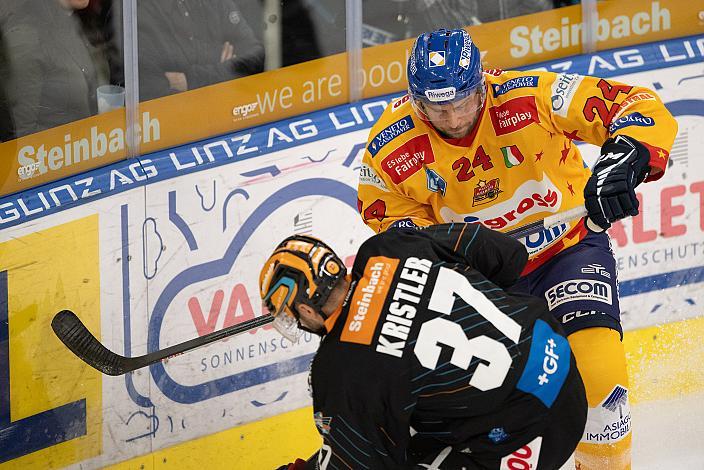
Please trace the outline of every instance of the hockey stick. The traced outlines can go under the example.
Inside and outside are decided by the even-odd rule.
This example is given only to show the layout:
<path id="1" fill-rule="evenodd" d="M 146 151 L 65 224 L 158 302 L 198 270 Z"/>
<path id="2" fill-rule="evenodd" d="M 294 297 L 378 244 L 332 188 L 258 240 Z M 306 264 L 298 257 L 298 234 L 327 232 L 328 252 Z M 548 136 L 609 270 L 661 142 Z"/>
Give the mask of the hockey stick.
<path id="1" fill-rule="evenodd" d="M 271 323 L 274 318 L 270 315 L 264 315 L 166 348 L 139 357 L 127 357 L 119 355 L 109 350 L 95 338 L 76 315 L 71 310 L 62 310 L 55 315 L 51 325 L 57 337 L 77 356 L 93 368 L 107 375 L 118 376 L 156 363 L 194 349 L 231 336 Z"/>
<path id="2" fill-rule="evenodd" d="M 549 216 L 542 220 L 531 223 L 506 232 L 506 233 L 514 238 L 523 238 L 540 232 L 546 229 L 586 217 L 588 214 L 584 204 L 572 209 Z M 604 231 L 588 218 L 585 222 L 592 231 L 597 232 Z"/>

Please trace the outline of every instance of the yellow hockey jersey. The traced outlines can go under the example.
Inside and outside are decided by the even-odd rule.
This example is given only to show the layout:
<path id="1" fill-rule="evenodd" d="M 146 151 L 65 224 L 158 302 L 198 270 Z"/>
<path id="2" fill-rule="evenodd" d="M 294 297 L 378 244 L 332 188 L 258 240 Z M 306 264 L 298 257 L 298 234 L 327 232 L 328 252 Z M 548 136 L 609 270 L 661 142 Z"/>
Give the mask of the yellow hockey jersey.
<path id="1" fill-rule="evenodd" d="M 486 99 L 480 118 L 471 134 L 461 139 L 445 139 L 429 124 L 414 113 L 408 95 L 392 101 L 370 132 L 359 175 L 358 208 L 365 223 L 378 232 L 393 226 L 413 225 L 426 226 L 431 224 L 459 221 L 480 223 L 491 229 L 507 231 L 584 204 L 583 189 L 591 173 L 585 166 L 574 141 L 580 140 L 601 146 L 607 138 L 622 134 L 640 140 L 650 152 L 651 171 L 646 181 L 658 179 L 663 174 L 677 130 L 677 123 L 653 90 L 587 76 L 548 72 L 491 70 L 484 73 L 487 88 Z M 582 222 L 572 222 L 523 239 L 530 256 L 527 273 L 551 256 L 582 239 L 587 232 Z"/>

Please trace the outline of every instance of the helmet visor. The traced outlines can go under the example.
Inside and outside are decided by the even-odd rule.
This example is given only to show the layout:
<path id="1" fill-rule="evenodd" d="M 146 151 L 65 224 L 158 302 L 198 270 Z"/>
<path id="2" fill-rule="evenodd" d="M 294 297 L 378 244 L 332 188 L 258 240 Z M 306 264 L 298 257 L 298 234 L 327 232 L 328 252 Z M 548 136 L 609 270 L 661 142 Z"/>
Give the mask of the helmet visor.
<path id="1" fill-rule="evenodd" d="M 292 342 L 297 342 L 303 333 L 300 329 L 298 320 L 294 314 L 293 310 L 293 306 L 297 290 L 297 286 L 294 280 L 289 277 L 282 277 L 271 288 L 263 300 L 263 304 L 269 312 L 274 318 L 272 324 L 277 331 Z"/>
<path id="2" fill-rule="evenodd" d="M 435 124 L 444 124 L 459 121 L 463 122 L 474 121 L 484 104 L 486 92 L 485 88 L 483 84 L 464 97 L 450 101 L 433 102 L 426 97 L 422 97 L 411 95 L 412 106 L 419 117 Z"/>
<path id="3" fill-rule="evenodd" d="M 297 319 L 285 312 L 281 312 L 283 313 L 276 315 L 274 320 L 272 323 L 273 327 L 283 336 L 293 343 L 297 343 L 303 334 L 304 333 L 301 329 Z"/>

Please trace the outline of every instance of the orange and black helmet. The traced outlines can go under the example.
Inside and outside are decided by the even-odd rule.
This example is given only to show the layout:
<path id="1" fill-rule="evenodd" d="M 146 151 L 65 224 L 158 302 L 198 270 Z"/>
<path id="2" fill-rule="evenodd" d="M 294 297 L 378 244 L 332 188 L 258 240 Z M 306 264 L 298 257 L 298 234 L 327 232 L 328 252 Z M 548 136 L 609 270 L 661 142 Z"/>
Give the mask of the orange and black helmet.
<path id="1" fill-rule="evenodd" d="M 295 309 L 296 303 L 302 303 L 310 306 L 319 312 L 335 286 L 347 274 L 344 264 L 330 247 L 314 237 L 302 235 L 295 235 L 287 238 L 279 244 L 262 268 L 259 281 L 261 298 L 269 312 L 275 317 L 274 326 L 283 334 L 291 339 L 296 335 L 291 332 L 298 323 L 298 315 Z"/>

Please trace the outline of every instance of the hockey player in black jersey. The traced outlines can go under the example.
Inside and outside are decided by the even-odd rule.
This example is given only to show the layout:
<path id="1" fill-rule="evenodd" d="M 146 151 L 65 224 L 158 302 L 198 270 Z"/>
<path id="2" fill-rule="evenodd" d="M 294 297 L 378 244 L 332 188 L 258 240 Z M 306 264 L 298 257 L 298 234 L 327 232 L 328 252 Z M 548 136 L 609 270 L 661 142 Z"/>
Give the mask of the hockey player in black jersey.
<path id="1" fill-rule="evenodd" d="M 353 469 L 431 468 L 436 469 L 557 469 L 571 456 L 583 433 L 588 409 L 584 388 L 567 340 L 542 299 L 509 292 L 528 259 L 524 246 L 506 235 L 474 224 L 441 224 L 419 230 L 399 229 L 376 234 L 361 246 L 349 275 L 340 259 L 324 242 L 308 236 L 291 236 L 282 242 L 267 261 L 260 275 L 261 294 L 278 330 L 294 342 L 303 329 L 323 336 L 311 368 L 314 420 L 324 442 L 317 456 L 290 468 Z"/>

